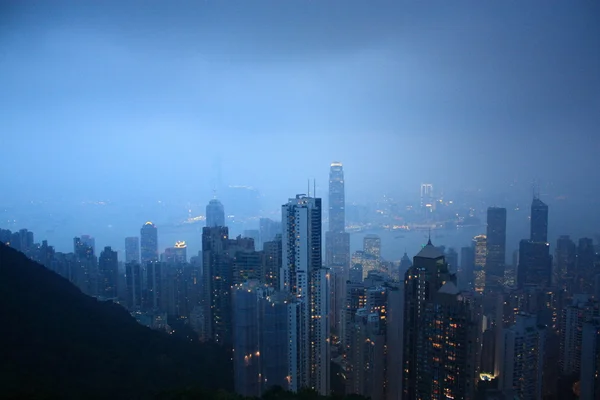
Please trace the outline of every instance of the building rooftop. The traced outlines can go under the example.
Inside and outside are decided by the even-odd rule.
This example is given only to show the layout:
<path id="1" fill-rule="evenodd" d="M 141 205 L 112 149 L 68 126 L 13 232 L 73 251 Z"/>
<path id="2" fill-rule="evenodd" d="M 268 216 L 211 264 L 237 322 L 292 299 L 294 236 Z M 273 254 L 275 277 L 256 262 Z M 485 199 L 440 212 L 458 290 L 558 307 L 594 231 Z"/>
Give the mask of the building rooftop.
<path id="1" fill-rule="evenodd" d="M 415 257 L 425 258 L 432 259 L 436 259 L 444 256 L 444 255 L 439 249 L 432 245 L 431 241 L 429 240 L 426 246 L 424 246 L 421 250 Z"/>

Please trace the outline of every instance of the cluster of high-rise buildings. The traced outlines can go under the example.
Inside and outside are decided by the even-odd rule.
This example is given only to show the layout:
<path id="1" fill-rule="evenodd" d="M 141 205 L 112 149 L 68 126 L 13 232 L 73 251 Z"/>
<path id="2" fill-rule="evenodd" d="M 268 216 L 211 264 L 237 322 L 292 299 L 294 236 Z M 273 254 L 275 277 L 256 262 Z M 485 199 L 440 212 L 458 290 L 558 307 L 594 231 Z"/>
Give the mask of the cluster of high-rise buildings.
<path id="1" fill-rule="evenodd" d="M 206 224 L 202 232 L 202 251 L 188 260 L 186 242 L 178 242 L 159 255 L 157 227 L 150 221 L 142 225 L 139 237 L 126 237 L 124 262 L 119 262 L 116 252 L 106 246 L 97 257 L 94 239 L 88 236 L 75 237 L 73 253 L 58 253 L 45 242 L 34 244 L 33 232 L 0 230 L 0 239 L 70 280 L 87 294 L 123 304 L 143 323 L 156 328 L 168 328 L 167 321 L 172 318 L 185 319 L 203 341 L 213 341 L 231 350 L 236 392 L 246 396 L 259 396 L 274 385 L 295 391 L 308 387 L 324 395 L 332 391 L 332 362 L 338 365 L 346 394 L 362 394 L 374 400 L 477 399 L 561 399 L 575 393 L 582 399 L 600 399 L 600 259 L 591 239 L 581 238 L 576 245 L 567 235 L 558 239 L 553 258 L 548 241 L 548 206 L 535 196 L 531 206 L 530 238 L 521 241 L 511 264 L 506 263 L 507 209 L 493 206 L 487 210 L 487 230 L 459 252 L 427 242 L 412 260 L 406 255 L 396 263 L 381 258 L 381 239 L 376 235 L 365 235 L 362 249 L 351 253 L 345 218 L 345 183 L 342 163 L 335 162 L 330 165 L 327 222 L 325 229 L 322 200 L 307 193 L 291 197 L 281 208 L 281 221 L 261 219 L 258 230 L 230 238 L 223 205 L 215 198 L 206 206 Z M 432 185 L 421 187 L 422 207 L 432 207 Z"/>

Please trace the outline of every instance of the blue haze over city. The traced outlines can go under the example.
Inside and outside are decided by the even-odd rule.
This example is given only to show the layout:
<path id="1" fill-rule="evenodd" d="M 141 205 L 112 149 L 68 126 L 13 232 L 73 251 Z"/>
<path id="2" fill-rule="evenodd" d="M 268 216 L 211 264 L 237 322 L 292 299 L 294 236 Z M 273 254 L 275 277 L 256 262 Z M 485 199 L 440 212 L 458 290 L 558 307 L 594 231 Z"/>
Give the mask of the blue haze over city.
<path id="1" fill-rule="evenodd" d="M 342 161 L 345 169 L 349 224 L 390 225 L 376 210 L 418 205 L 420 183 L 432 183 L 437 196 L 456 202 L 459 215 L 471 208 L 481 214 L 489 204 L 508 207 L 509 250 L 526 233 L 533 182 L 538 182 L 542 198 L 551 206 L 550 237 L 568 232 L 575 236 L 596 235 L 599 219 L 597 203 L 597 167 L 600 78 L 600 31 L 596 20 L 600 9 L 595 2 L 526 2 L 516 6 L 507 2 L 426 2 L 302 1 L 202 2 L 7 2 L 1 4 L 0 67 L 2 135 L 0 157 L 14 172 L 1 176 L 0 226 L 13 229 L 27 227 L 62 250 L 69 250 L 73 236 L 87 234 L 96 237 L 98 248 L 108 245 L 123 251 L 123 238 L 136 234 L 147 219 L 158 225 L 160 250 L 184 239 L 193 253 L 200 249 L 199 228 L 179 227 L 188 218 L 201 216 L 208 201 L 215 196 L 223 202 L 234 234 L 258 227 L 258 217 L 279 218 L 280 206 L 297 193 L 306 193 L 307 179 L 315 179 L 317 195 L 326 198 L 329 162 Z M 415 253 L 425 236 L 401 238 L 383 233 L 383 256 L 397 260 L 405 250 Z M 435 241 L 448 246 L 464 246 L 473 233 L 449 232 Z M 360 246 L 362 230 L 352 234 L 352 247 Z M 352 222 L 352 207 L 365 211 Z"/>
<path id="2" fill-rule="evenodd" d="M 596 400 L 600 396 L 600 1 L 470 1 L 246 0 L 148 1 L 0 0 L 0 289 L 0 313 L 6 329 L 1 334 L 0 388 L 7 398 L 312 399 L 431 400 Z"/>

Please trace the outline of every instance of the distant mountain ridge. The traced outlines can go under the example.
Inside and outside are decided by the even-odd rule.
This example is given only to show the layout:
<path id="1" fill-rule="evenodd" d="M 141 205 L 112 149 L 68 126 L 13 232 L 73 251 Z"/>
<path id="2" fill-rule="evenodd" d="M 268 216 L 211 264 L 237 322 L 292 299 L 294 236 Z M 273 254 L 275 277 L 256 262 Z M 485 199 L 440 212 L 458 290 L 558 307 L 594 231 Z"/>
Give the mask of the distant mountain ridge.
<path id="1" fill-rule="evenodd" d="M 170 337 L 165 333 L 153 331 L 139 324 L 119 305 L 109 302 L 101 302 L 84 294 L 70 282 L 20 253 L 0 243 L 0 365 L 0 398 L 133 399 L 151 398 L 161 392 L 194 387 L 202 390 L 233 389 L 231 359 L 224 350 L 212 344 L 192 343 Z"/>

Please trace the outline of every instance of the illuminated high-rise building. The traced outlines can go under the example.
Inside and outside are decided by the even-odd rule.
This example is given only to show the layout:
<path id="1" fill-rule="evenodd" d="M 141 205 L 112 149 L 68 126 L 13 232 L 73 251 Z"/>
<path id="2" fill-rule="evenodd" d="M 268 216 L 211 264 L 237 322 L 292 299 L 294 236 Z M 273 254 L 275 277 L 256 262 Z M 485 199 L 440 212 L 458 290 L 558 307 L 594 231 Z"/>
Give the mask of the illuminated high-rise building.
<path id="1" fill-rule="evenodd" d="M 157 262 L 159 258 L 158 257 L 158 240 L 157 229 L 155 225 L 151 222 L 146 222 L 142 227 L 140 233 L 141 255 L 141 261 L 144 268 L 148 262 Z"/>
<path id="2" fill-rule="evenodd" d="M 304 195 L 298 195 L 282 206 L 283 233 L 282 238 L 282 269 L 280 275 L 280 290 L 289 292 L 299 304 L 299 311 L 296 340 L 290 343 L 289 353 L 293 353 L 288 372 L 291 390 L 297 390 L 308 386 L 323 395 L 329 394 L 329 373 L 330 363 L 329 334 L 330 330 L 329 317 L 330 279 L 329 270 L 322 267 L 321 236 L 321 199 L 308 197 Z"/>
<path id="3" fill-rule="evenodd" d="M 133 262 L 140 263 L 140 246 L 139 237 L 126 237 L 125 240 L 125 262 L 128 263 Z"/>
<path id="4" fill-rule="evenodd" d="M 241 395 L 259 397 L 267 390 L 275 385 L 287 390 L 291 388 L 287 375 L 290 360 L 294 353 L 288 352 L 289 344 L 296 342 L 295 334 L 297 321 L 298 303 L 290 296 L 289 292 L 279 292 L 271 288 L 266 288 L 257 281 L 251 280 L 234 286 L 232 293 L 233 301 L 233 363 L 235 392 Z"/>
<path id="5" fill-rule="evenodd" d="M 443 253 L 429 242 L 414 258 L 413 266 L 406 272 L 404 285 L 405 291 L 404 316 L 402 398 L 409 400 L 427 399 L 438 400 L 451 398 L 458 399 L 473 399 L 479 372 L 477 362 L 481 344 L 481 329 L 480 307 L 475 297 L 458 289 L 454 275 L 450 274 Z"/>
<path id="6" fill-rule="evenodd" d="M 484 291 L 486 280 L 486 269 L 485 269 L 487 257 L 487 239 L 486 235 L 479 235 L 474 237 L 473 242 L 475 255 L 474 268 L 474 287 L 476 292 L 481 293 Z"/>
<path id="7" fill-rule="evenodd" d="M 433 206 L 433 184 L 424 183 L 422 185 L 421 183 L 420 194 L 420 205 L 422 209 L 427 209 L 432 210 Z"/>
<path id="8" fill-rule="evenodd" d="M 217 343 L 228 347 L 232 345 L 232 315 L 231 292 L 234 282 L 234 274 L 235 254 L 239 251 L 254 251 L 254 239 L 239 236 L 235 239 L 230 239 L 227 227 L 217 226 L 215 227 L 204 227 L 202 237 L 203 275 L 203 296 L 201 301 L 204 315 L 203 330 L 200 337 L 204 340 L 213 340 Z"/>
<path id="9" fill-rule="evenodd" d="M 225 214 L 223 204 L 217 199 L 212 199 L 206 207 L 206 227 L 225 227 Z"/>

